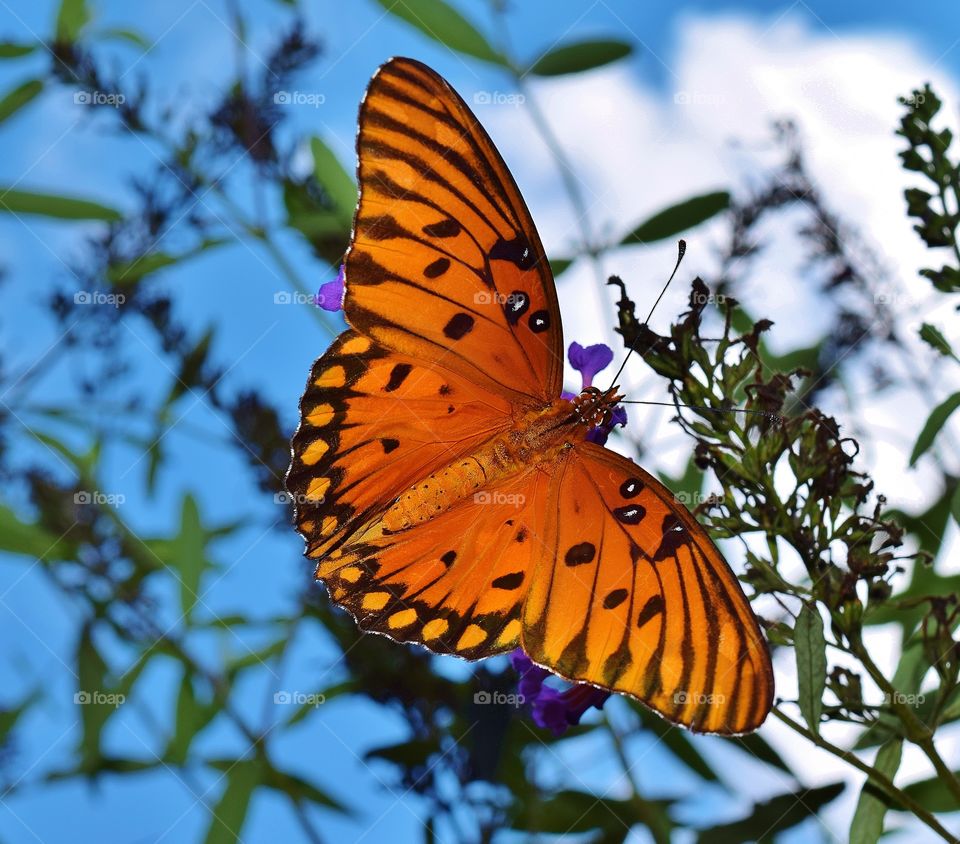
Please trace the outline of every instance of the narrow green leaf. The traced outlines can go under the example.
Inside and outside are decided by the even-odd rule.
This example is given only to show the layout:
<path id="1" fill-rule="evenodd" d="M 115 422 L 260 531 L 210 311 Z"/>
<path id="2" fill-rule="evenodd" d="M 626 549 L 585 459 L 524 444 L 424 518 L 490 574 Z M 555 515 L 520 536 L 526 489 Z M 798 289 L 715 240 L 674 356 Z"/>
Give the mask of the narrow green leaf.
<path id="1" fill-rule="evenodd" d="M 914 446 L 909 462 L 912 467 L 916 462 L 931 446 L 936 436 L 944 426 L 951 415 L 960 405 L 960 390 L 934 408 L 923 427 Z"/>
<path id="2" fill-rule="evenodd" d="M 43 696 L 39 688 L 26 695 L 19 703 L 8 708 L 3 708 L 0 712 L 0 748 L 6 743 L 9 735 L 14 728 L 21 717 L 35 704 L 41 700 Z"/>
<path id="3" fill-rule="evenodd" d="M 62 219 L 94 219 L 112 222 L 122 219 L 122 215 L 116 210 L 92 201 L 57 195 L 23 191 L 0 186 L 0 211 L 22 214 L 34 214 Z"/>
<path id="4" fill-rule="evenodd" d="M 106 276 L 108 281 L 115 285 L 132 283 L 141 280 L 144 276 L 183 262 L 230 241 L 224 238 L 210 238 L 204 240 L 195 247 L 179 254 L 173 254 L 159 250 L 145 254 L 133 260 L 111 265 L 107 270 Z"/>
<path id="5" fill-rule="evenodd" d="M 319 137 L 313 136 L 310 141 L 314 162 L 314 175 L 329 197 L 342 223 L 348 227 L 352 224 L 354 209 L 357 203 L 358 191 L 354 180 L 328 146 Z"/>
<path id="6" fill-rule="evenodd" d="M 677 235 L 708 220 L 729 207 L 730 195 L 725 190 L 695 197 L 662 210 L 637 226 L 620 241 L 622 245 L 653 242 Z"/>
<path id="7" fill-rule="evenodd" d="M 282 793 L 295 802 L 309 801 L 321 807 L 334 810 L 346 814 L 350 814 L 349 810 L 339 801 L 308 781 L 296 775 L 271 769 L 267 774 L 264 784 Z"/>
<path id="8" fill-rule="evenodd" d="M 938 328 L 928 323 L 923 323 L 919 332 L 921 339 L 938 352 L 945 356 L 954 356 L 953 350 L 949 342 Z"/>
<path id="9" fill-rule="evenodd" d="M 206 541 L 196 501 L 191 494 L 186 494 L 183 499 L 181 510 L 181 521 L 179 533 L 171 543 L 169 562 L 176 566 L 181 588 L 181 607 L 184 614 L 189 615 L 193 609 L 198 598 L 202 574 L 209 566 L 205 553 Z"/>
<path id="10" fill-rule="evenodd" d="M 38 96 L 42 91 L 44 86 L 42 81 L 38 79 L 33 79 L 25 82 L 10 91 L 0 99 L 0 123 L 4 122 Z"/>
<path id="11" fill-rule="evenodd" d="M 40 524 L 23 522 L 14 511 L 0 504 L 0 550 L 11 553 L 25 555 L 32 558 L 47 560 L 68 559 L 73 555 L 73 547 L 67 537 L 58 538 L 44 529 Z"/>
<path id="12" fill-rule="evenodd" d="M 779 795 L 763 803 L 755 804 L 753 813 L 747 818 L 700 831 L 697 841 L 706 844 L 721 841 L 725 844 L 739 844 L 739 842 L 772 841 L 776 833 L 790 829 L 814 815 L 823 807 L 842 793 L 844 785 L 841 781 L 825 786 Z"/>
<path id="13" fill-rule="evenodd" d="M 83 730 L 80 742 L 81 757 L 87 762 L 92 762 L 100 756 L 101 733 L 110 715 L 120 701 L 111 694 L 106 683 L 107 666 L 94 643 L 92 633 L 92 624 L 86 623 L 81 630 L 76 652 L 78 688 L 74 696 L 74 705 L 80 709 L 79 715 Z"/>
<path id="14" fill-rule="evenodd" d="M 768 742 L 756 732 L 745 736 L 722 737 L 722 740 L 748 753 L 756 759 L 781 770 L 796 779 L 796 775 L 793 771 Z"/>
<path id="15" fill-rule="evenodd" d="M 176 704 L 174 733 L 169 741 L 164 759 L 174 765 L 181 765 L 186 761 L 190 745 L 199 728 L 200 720 L 200 705 L 195 696 L 192 673 L 185 669 L 178 692 Z"/>
<path id="16" fill-rule="evenodd" d="M 955 521 L 960 525 L 960 485 L 959 483 L 951 499 L 951 514 Z"/>
<path id="17" fill-rule="evenodd" d="M 386 11 L 410 24 L 432 39 L 446 46 L 452 50 L 494 63 L 505 65 L 505 60 L 476 28 L 455 9 L 443 0 L 376 0 Z"/>
<path id="18" fill-rule="evenodd" d="M 94 34 L 95 38 L 106 40 L 115 40 L 124 41 L 137 47 L 144 52 L 150 49 L 152 45 L 150 41 L 140 33 L 134 30 L 127 28 L 110 28 L 98 32 Z"/>
<path id="19" fill-rule="evenodd" d="M 561 46 L 551 50 L 542 56 L 530 67 L 529 72 L 542 76 L 551 76 L 581 72 L 602 66 L 630 55 L 632 51 L 632 45 L 626 42 L 617 40 L 591 40 Z"/>
<path id="20" fill-rule="evenodd" d="M 0 59 L 18 58 L 33 53 L 37 48 L 39 44 L 31 43 L 17 43 L 16 42 L 0 42 Z"/>
<path id="21" fill-rule="evenodd" d="M 876 844 L 883 832 L 883 821 L 889 805 L 889 799 L 872 785 L 868 779 L 863 786 L 851 824 L 849 840 L 850 844 Z M 902 754 L 903 738 L 896 737 L 883 744 L 876 755 L 873 767 L 892 781 L 899 768 Z"/>
<path id="22" fill-rule="evenodd" d="M 266 772 L 260 760 L 240 760 L 231 766 L 226 774 L 227 784 L 219 800 L 213 809 L 209 828 L 204 840 L 206 844 L 231 844 L 240 840 L 240 834 L 246 818 L 251 799 L 256 789 L 263 781 Z"/>
<path id="23" fill-rule="evenodd" d="M 924 808 L 933 813 L 956 812 L 958 808 L 957 799 L 943 779 L 938 776 L 932 778 L 912 783 L 903 788 L 904 792 L 917 801 Z M 955 775 L 960 776 L 960 771 L 954 771 Z"/>
<path id="24" fill-rule="evenodd" d="M 61 0 L 55 27 L 55 38 L 58 43 L 71 43 L 76 41 L 84 27 L 90 21 L 90 11 L 85 0 Z"/>
<path id="25" fill-rule="evenodd" d="M 822 710 L 822 699 L 825 686 L 827 669 L 826 650 L 822 618 L 815 607 L 805 603 L 800 613 L 795 626 L 794 633 L 799 692 L 798 701 L 801 712 L 813 732 L 818 734 Z"/>
<path id="26" fill-rule="evenodd" d="M 558 277 L 570 267 L 573 263 L 575 259 L 567 258 L 555 258 L 549 260 L 550 267 L 554 278 Z"/>

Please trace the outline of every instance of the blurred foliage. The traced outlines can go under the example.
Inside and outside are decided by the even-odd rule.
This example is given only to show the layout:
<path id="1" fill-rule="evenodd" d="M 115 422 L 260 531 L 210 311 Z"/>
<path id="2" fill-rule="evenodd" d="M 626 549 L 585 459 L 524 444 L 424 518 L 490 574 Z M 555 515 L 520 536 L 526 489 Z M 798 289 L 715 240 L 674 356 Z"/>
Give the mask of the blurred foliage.
<path id="1" fill-rule="evenodd" d="M 202 599 L 223 565 L 217 543 L 244 528 L 244 520 L 213 524 L 190 489 L 182 490 L 170 533 L 156 535 L 126 523 L 104 490 L 112 445 L 133 445 L 145 455 L 135 468 L 150 496 L 171 467 L 163 436 L 180 422 L 185 400 L 203 402 L 230 434 L 207 447 L 240 457 L 274 531 L 291 530 L 275 516 L 288 456 L 290 407 L 276 408 L 257 387 L 228 387 L 222 378 L 233 363 L 218 355 L 219 322 L 195 331 L 162 281 L 166 271 L 244 242 L 262 250 L 294 296 L 314 292 L 279 246 L 281 236 L 298 236 L 316 258 L 309 277 L 322 277 L 338 264 L 349 238 L 355 183 L 320 136 L 288 138 L 277 95 L 324 58 L 322 44 L 294 12 L 260 68 L 237 65 L 232 83 L 208 112 L 171 112 L 146 81 L 130 84 L 99 57 L 104 44 L 118 40 L 144 51 L 150 42 L 134 30 L 96 30 L 85 0 L 63 0 L 45 43 L 0 42 L 0 61 L 13 62 L 49 54 L 47 70 L 0 95 L 0 125 L 50 95 L 111 98 L 113 131 L 159 152 L 156 166 L 134 174 L 124 201 L 0 188 L 0 212 L 99 224 L 50 305 L 50 320 L 64 336 L 46 363 L 65 353 L 85 361 L 75 397 L 39 397 L 39 366 L 0 375 L 0 475 L 11 492 L 0 506 L 0 547 L 69 601 L 77 621 L 73 653 L 64 655 L 81 709 L 70 764 L 20 772 L 16 740 L 49 693 L 35 681 L 6 694 L 0 718 L 0 767 L 10 800 L 20 791 L 66 780 L 173 775 L 209 810 L 205 841 L 237 840 L 256 794 L 281 795 L 309 841 L 319 841 L 330 814 L 366 821 L 363 808 L 325 768 L 296 771 L 281 742 L 294 730 L 319 730 L 328 708 L 363 702 L 401 721 L 406 737 L 385 747 L 353 743 L 381 782 L 422 807 L 426 840 L 493 841 L 508 829 L 547 841 L 573 835 L 612 844 L 643 826 L 658 843 L 690 829 L 703 841 L 764 841 L 808 821 L 842 792 L 842 783 L 808 787 L 762 736 L 694 738 L 627 700 L 614 700 L 601 719 L 554 738 L 509 706 L 482 706 L 478 693 L 512 691 L 516 678 L 497 661 L 478 665 L 468 679 L 450 680 L 429 654 L 358 633 L 351 619 L 332 607 L 296 554 L 263 567 L 300 567 L 304 582 L 288 613 L 264 618 L 252 606 L 218 617 Z M 717 536 L 741 539 L 744 582 L 779 609 L 764 621 L 772 646 L 795 655 L 799 698 L 779 701 L 774 714 L 809 742 L 866 774 L 850 835 L 857 842 L 877 842 L 890 812 L 911 813 L 949 841 L 935 814 L 957 807 L 960 785 L 940 755 L 940 730 L 959 719 L 956 575 L 940 573 L 938 556 L 947 521 L 960 513 L 957 481 L 938 464 L 942 489 L 926 513 L 891 512 L 856 465 L 857 442 L 815 404 L 858 358 L 910 354 L 882 270 L 821 197 L 805 168 L 795 127 L 776 126 L 785 164 L 749 197 L 720 192 L 684 199 L 633 225 L 616 244 L 595 240 L 584 222 L 582 243 L 552 264 L 558 276 L 576 260 L 596 263 L 608 249 L 672 238 L 721 215 L 729 225 L 717 279 L 693 282 L 688 309 L 662 337 L 638 320 L 625 283 L 612 320 L 677 403 L 677 423 L 692 441 L 688 471 L 672 484 Z M 816 345 L 775 355 L 766 343 L 773 326 L 732 298 L 761 246 L 761 223 L 791 207 L 809 215 L 795 237 L 806 246 L 832 316 Z M 442 0 L 377 1 L 385 11 L 463 56 L 501 66 L 525 94 L 544 141 L 564 163 L 523 79 L 582 72 L 632 55 L 635 44 L 617 37 L 570 42 L 521 57 Z M 929 128 L 940 104 L 928 86 L 906 101 L 904 166 L 931 179 L 937 192 L 907 191 L 908 210 L 929 247 L 957 249 L 957 169 L 947 158 L 950 134 Z M 642 740 L 655 741 L 694 785 L 655 799 L 632 776 Z M 621 767 L 616 787 L 597 794 L 557 762 L 582 743 Z M 132 323 L 147 326 L 170 376 L 168 383 L 142 382 L 124 354 Z M 895 675 L 885 677 L 863 643 L 866 629 L 893 622 L 903 631 Z M 918 437 L 912 460 L 936 454 L 958 400 L 945 396 Z M 145 677 L 157 663 L 176 669 L 168 710 L 159 716 L 143 702 Z M 325 665 L 290 672 L 289 654 L 309 631 L 320 631 L 333 654 Z M 938 776 L 900 788 L 894 784 L 905 743 L 920 747 Z M 740 792 L 742 766 L 779 784 L 780 793 L 752 806 Z M 957 363 L 950 343 L 937 326 L 922 326 L 933 361 L 915 372 Z M 726 798 L 733 808 L 728 818 L 688 820 L 705 788 Z M 142 736 L 121 746 L 103 736 L 127 709 L 138 713 Z M 958 268 L 924 271 L 941 295 L 956 293 Z M 828 737 L 838 721 L 861 729 L 855 747 L 840 747 Z M 313 170 L 294 167 L 295 151 L 311 151 Z M 876 368 L 877 389 L 896 387 L 896 377 Z M 231 27 L 241 40 L 247 23 L 233 5 Z M 225 725 L 241 742 L 206 741 Z M 255 688 L 266 689 L 262 713 L 251 698 Z M 802 562 L 800 574 L 787 574 L 787 558 Z M 16 283 L 32 283 L 25 268 L 16 268 Z"/>

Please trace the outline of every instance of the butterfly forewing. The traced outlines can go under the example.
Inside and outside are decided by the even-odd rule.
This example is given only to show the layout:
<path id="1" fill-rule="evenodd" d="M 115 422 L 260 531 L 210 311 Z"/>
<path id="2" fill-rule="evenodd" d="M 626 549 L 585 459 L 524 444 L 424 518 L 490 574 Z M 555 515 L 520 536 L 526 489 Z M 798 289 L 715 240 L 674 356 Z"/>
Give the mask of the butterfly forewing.
<path id="1" fill-rule="evenodd" d="M 410 59 L 395 59 L 383 66 L 372 80 L 361 109 L 358 142 L 360 199 L 351 246 L 346 261 L 346 314 L 352 325 L 386 347 L 451 368 L 479 384 L 503 393 L 549 400 L 559 395 L 562 378 L 562 330 L 553 278 L 534 225 L 510 174 L 482 126 L 448 83 L 427 67 Z"/>
<path id="2" fill-rule="evenodd" d="M 531 582 L 524 610 L 523 646 L 532 658 L 567 677 L 633 695 L 668 719 L 699 731 L 741 733 L 757 728 L 771 707 L 773 684 L 769 655 L 755 618 L 737 580 L 701 526 L 663 485 L 628 459 L 590 443 L 577 444 L 554 476 L 545 531 L 545 552 Z"/>

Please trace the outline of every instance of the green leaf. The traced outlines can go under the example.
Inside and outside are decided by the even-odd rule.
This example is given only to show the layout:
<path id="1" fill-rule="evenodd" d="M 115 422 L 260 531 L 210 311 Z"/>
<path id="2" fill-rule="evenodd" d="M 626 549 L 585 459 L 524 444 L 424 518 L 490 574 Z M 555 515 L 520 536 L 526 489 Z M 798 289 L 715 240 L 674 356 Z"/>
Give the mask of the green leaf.
<path id="1" fill-rule="evenodd" d="M 25 82 L 10 91 L 0 99 L 0 124 L 5 121 L 29 103 L 41 93 L 44 86 L 42 81 L 38 79 L 33 79 Z"/>
<path id="2" fill-rule="evenodd" d="M 506 65 L 504 58 L 495 50 L 478 30 L 454 8 L 442 0 L 376 0 L 379 4 L 391 14 L 407 22 L 432 39 L 457 52 L 473 56 L 486 61 Z"/>
<path id="3" fill-rule="evenodd" d="M 0 59 L 18 58 L 29 54 L 35 51 L 39 45 L 35 43 L 0 42 Z"/>
<path id="4" fill-rule="evenodd" d="M 558 277 L 570 267 L 575 260 L 571 258 L 554 258 L 549 260 L 550 267 L 554 278 Z"/>
<path id="5" fill-rule="evenodd" d="M 36 689 L 24 697 L 19 704 L 0 710 L 0 747 L 4 746 L 11 732 L 15 727 L 20 718 L 36 703 L 41 700 L 43 696 L 40 689 Z"/>
<path id="6" fill-rule="evenodd" d="M 681 762 L 705 780 L 723 785 L 716 773 L 699 751 L 695 744 L 691 740 L 688 734 L 681 730 L 677 730 L 674 725 L 654 713 L 642 705 L 638 704 L 634 707 L 646 728 L 656 735 L 668 750 Z"/>
<path id="7" fill-rule="evenodd" d="M 910 784 L 904 787 L 903 791 L 918 802 L 922 807 L 933 813 L 956 812 L 958 808 L 957 799 L 941 776 L 931 778 Z M 955 775 L 960 776 L 960 771 L 956 771 Z"/>
<path id="8" fill-rule="evenodd" d="M 149 50 L 153 46 L 149 40 L 140 33 L 134 30 L 126 28 L 109 28 L 95 33 L 93 37 L 104 40 L 116 40 L 128 42 L 145 52 Z"/>
<path id="9" fill-rule="evenodd" d="M 179 533 L 171 542 L 168 562 L 172 562 L 176 567 L 181 588 L 181 608 L 184 615 L 189 615 L 197 602 L 202 574 L 210 565 L 205 555 L 206 537 L 201 523 L 198 506 L 192 495 L 186 494 L 183 499 L 181 510 L 181 521 Z"/>
<path id="10" fill-rule="evenodd" d="M 62 219 L 94 219 L 112 222 L 123 219 L 121 213 L 114 209 L 92 201 L 70 197 L 17 190 L 0 186 L 0 211 L 24 214 L 33 214 Z"/>
<path id="11" fill-rule="evenodd" d="M 162 251 L 155 251 L 139 256 L 138 258 L 109 266 L 106 273 L 107 280 L 116 285 L 121 284 L 129 284 L 140 280 L 145 276 L 173 265 L 181 263 L 206 251 L 231 241 L 225 238 L 207 238 L 195 247 L 179 254 L 173 254 Z"/>
<path id="12" fill-rule="evenodd" d="M 73 544 L 69 541 L 67 536 L 59 538 L 49 532 L 38 523 L 23 522 L 14 511 L 0 504 L 0 550 L 11 553 L 24 555 L 32 558 L 47 560 L 68 559 L 72 557 L 74 552 Z"/>
<path id="13" fill-rule="evenodd" d="M 175 727 L 164 756 L 164 761 L 180 766 L 186 762 L 190 747 L 196 735 L 207 726 L 220 710 L 216 703 L 204 703 L 196 697 L 192 671 L 185 667 L 178 693 L 175 714 Z"/>
<path id="14" fill-rule="evenodd" d="M 695 197 L 662 210 L 637 226 L 620 241 L 621 245 L 653 242 L 677 235 L 708 220 L 729 207 L 730 195 L 725 190 Z"/>
<path id="15" fill-rule="evenodd" d="M 296 803 L 306 800 L 324 808 L 331 809 L 344 814 L 351 814 L 345 805 L 311 783 L 296 775 L 271 769 L 267 773 L 264 784 L 284 794 Z"/>
<path id="16" fill-rule="evenodd" d="M 919 332 L 921 339 L 938 352 L 943 355 L 953 357 L 955 356 L 952 348 L 949 342 L 938 328 L 928 323 L 923 323 Z"/>
<path id="17" fill-rule="evenodd" d="M 632 45 L 626 42 L 617 40 L 591 40 L 561 46 L 551 50 L 542 56 L 530 67 L 528 72 L 542 76 L 551 76 L 581 72 L 605 65 L 631 55 Z"/>
<path id="18" fill-rule="evenodd" d="M 889 806 L 889 798 L 877 789 L 868 779 L 863 786 L 851 824 L 849 840 L 850 844 L 876 844 L 883 832 L 884 817 Z M 899 768 L 902 754 L 903 738 L 896 737 L 884 744 L 877 753 L 873 766 L 875 770 L 885 775 L 892 781 Z"/>
<path id="19" fill-rule="evenodd" d="M 520 807 L 523 811 L 514 821 L 513 828 L 561 835 L 565 840 L 575 834 L 591 832 L 597 830 L 617 833 L 621 842 L 632 827 L 639 823 L 657 827 L 660 832 L 659 840 L 668 840 L 672 825 L 666 810 L 666 803 L 642 800 L 635 801 L 597 796 L 587 792 L 563 789 L 544 801 L 533 801 Z M 612 839 L 606 836 L 599 839 L 595 837 L 591 841 L 607 841 Z"/>
<path id="20" fill-rule="evenodd" d="M 314 162 L 314 175 L 329 197 L 342 223 L 349 228 L 352 224 L 354 209 L 357 203 L 358 191 L 354 180 L 327 145 L 319 137 L 313 136 L 310 141 Z"/>
<path id="21" fill-rule="evenodd" d="M 231 764 L 226 773 L 227 784 L 219 800 L 213 809 L 209 828 L 204 840 L 208 844 L 230 844 L 240 840 L 240 834 L 246 818 L 251 799 L 257 787 L 263 782 L 266 772 L 260 760 L 240 760 Z"/>
<path id="22" fill-rule="evenodd" d="M 111 699 L 106 682 L 107 665 L 94 644 L 91 623 L 85 623 L 81 630 L 76 652 L 78 687 L 73 703 L 80 709 L 79 715 L 83 730 L 79 749 L 84 762 L 88 764 L 92 763 L 100 757 L 100 743 L 102 730 L 116 706 L 117 701 Z"/>
<path id="23" fill-rule="evenodd" d="M 84 27 L 90 20 L 90 11 L 85 0 L 62 0 L 56 21 L 55 30 L 55 38 L 58 43 L 71 43 L 76 41 Z"/>
<path id="24" fill-rule="evenodd" d="M 799 691 L 798 702 L 802 713 L 809 727 L 814 733 L 818 733 L 822 711 L 822 698 L 825 687 L 827 666 L 823 621 L 815 606 L 804 604 L 795 625 L 794 634 Z"/>
<path id="25" fill-rule="evenodd" d="M 936 436 L 944 426 L 951 415 L 960 405 L 960 390 L 945 400 L 932 411 L 919 435 L 912 451 L 909 463 L 912 467 L 917 461 L 931 446 Z"/>
<path id="26" fill-rule="evenodd" d="M 842 793 L 844 785 L 841 781 L 826 786 L 779 795 L 766 802 L 755 805 L 752 815 L 742 820 L 701 830 L 697 840 L 706 844 L 721 841 L 725 844 L 738 844 L 742 842 L 773 842 L 775 834 L 791 828 L 813 816 L 823 807 Z"/>
<path id="27" fill-rule="evenodd" d="M 951 514 L 956 522 L 960 525 L 960 485 L 959 483 L 952 497 L 950 506 Z"/>
<path id="28" fill-rule="evenodd" d="M 756 732 L 748 735 L 738 736 L 722 737 L 722 740 L 748 753 L 756 759 L 781 770 L 795 778 L 794 772 L 766 740 Z"/>

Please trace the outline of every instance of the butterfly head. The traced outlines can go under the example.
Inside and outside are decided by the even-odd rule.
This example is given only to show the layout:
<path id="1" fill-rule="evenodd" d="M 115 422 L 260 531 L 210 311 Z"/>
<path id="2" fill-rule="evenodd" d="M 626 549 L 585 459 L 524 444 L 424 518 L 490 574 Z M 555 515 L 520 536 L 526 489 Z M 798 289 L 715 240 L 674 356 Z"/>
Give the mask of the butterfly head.
<path id="1" fill-rule="evenodd" d="M 593 386 L 586 386 L 580 394 L 573 399 L 574 411 L 577 421 L 592 428 L 607 426 L 612 422 L 614 410 L 623 397 L 618 391 L 618 387 L 616 385 L 605 391 Z"/>

